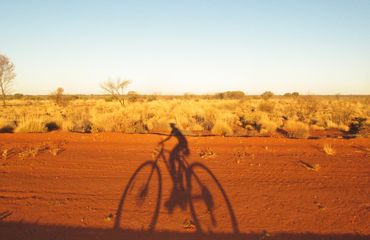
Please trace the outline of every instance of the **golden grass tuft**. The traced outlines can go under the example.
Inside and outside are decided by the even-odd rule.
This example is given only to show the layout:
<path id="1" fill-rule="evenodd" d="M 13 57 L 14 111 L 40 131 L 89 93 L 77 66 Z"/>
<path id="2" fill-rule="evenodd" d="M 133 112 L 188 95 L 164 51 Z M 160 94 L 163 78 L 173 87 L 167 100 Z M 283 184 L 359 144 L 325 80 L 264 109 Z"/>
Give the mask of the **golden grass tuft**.
<path id="1" fill-rule="evenodd" d="M 324 153 L 331 156 L 335 155 L 336 151 L 335 150 L 331 144 L 324 144 L 323 149 Z"/>
<path id="2" fill-rule="evenodd" d="M 47 132 L 47 127 L 45 126 L 45 122 L 39 119 L 35 118 L 30 118 L 32 119 L 29 119 L 20 123 L 15 130 L 15 132 L 22 133 L 40 133 Z"/>
<path id="3" fill-rule="evenodd" d="M 9 149 L 6 148 L 2 150 L 2 158 L 5 162 L 7 160 L 8 156 Z"/>
<path id="4" fill-rule="evenodd" d="M 290 120 L 285 123 L 283 128 L 286 132 L 288 137 L 293 138 L 307 138 L 309 135 L 309 129 L 308 125 L 302 122 L 299 122 Z"/>
<path id="5" fill-rule="evenodd" d="M 227 135 L 231 135 L 233 134 L 233 130 L 232 129 L 228 123 L 224 121 L 219 121 L 221 120 L 217 121 L 216 122 L 211 131 L 213 134 L 226 136 Z"/>

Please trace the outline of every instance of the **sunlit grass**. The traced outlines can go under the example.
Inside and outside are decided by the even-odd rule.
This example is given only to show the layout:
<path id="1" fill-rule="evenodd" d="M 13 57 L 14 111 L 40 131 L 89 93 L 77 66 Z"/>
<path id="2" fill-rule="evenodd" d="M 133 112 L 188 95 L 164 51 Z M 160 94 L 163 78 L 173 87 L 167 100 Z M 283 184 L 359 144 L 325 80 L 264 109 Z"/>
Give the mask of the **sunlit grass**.
<path id="1" fill-rule="evenodd" d="M 288 137 L 297 138 L 307 138 L 312 130 L 338 129 L 347 132 L 353 119 L 357 117 L 366 118 L 365 125 L 369 123 L 370 116 L 369 97 L 346 97 L 340 98 L 307 96 L 293 97 L 273 97 L 267 100 L 259 97 L 245 97 L 238 99 L 220 99 L 209 97 L 172 97 L 148 96 L 146 97 L 138 97 L 127 102 L 126 106 L 122 106 L 117 102 L 112 101 L 108 98 L 90 98 L 69 100 L 67 105 L 58 105 L 52 100 L 45 99 L 39 100 L 10 100 L 8 106 L 0 109 L 0 132 L 44 132 L 56 129 L 63 131 L 82 132 L 112 132 L 135 133 L 166 133 L 170 132 L 169 122 L 175 122 L 180 129 L 186 134 L 200 134 L 266 136 L 276 135 L 278 129 L 282 129 Z M 51 123 L 56 126 L 52 129 L 46 126 Z"/>
<path id="2" fill-rule="evenodd" d="M 324 144 L 323 148 L 323 152 L 324 150 L 325 154 L 330 155 L 330 156 L 335 155 L 336 151 L 335 150 L 331 144 Z"/>

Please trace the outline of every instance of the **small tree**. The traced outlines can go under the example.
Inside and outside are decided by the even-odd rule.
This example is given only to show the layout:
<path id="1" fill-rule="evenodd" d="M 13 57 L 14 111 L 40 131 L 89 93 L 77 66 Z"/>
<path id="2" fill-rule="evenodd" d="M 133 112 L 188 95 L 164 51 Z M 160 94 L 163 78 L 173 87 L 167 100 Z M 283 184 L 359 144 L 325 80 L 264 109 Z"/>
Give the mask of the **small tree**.
<path id="1" fill-rule="evenodd" d="M 137 102 L 139 100 L 139 96 L 141 96 L 135 91 L 130 91 L 127 93 L 128 99 L 128 101 L 131 102 Z"/>
<path id="2" fill-rule="evenodd" d="M 262 92 L 261 97 L 266 100 L 267 100 L 275 95 L 274 94 L 274 93 L 270 91 L 267 91 L 263 93 Z"/>
<path id="3" fill-rule="evenodd" d="M 64 89 L 60 87 L 56 89 L 56 91 L 51 94 L 52 99 L 54 100 L 56 104 L 60 106 L 64 106 L 67 105 L 67 100 L 65 96 L 64 95 Z"/>
<path id="4" fill-rule="evenodd" d="M 123 80 L 119 79 L 115 82 L 109 80 L 101 84 L 101 87 L 106 91 L 115 99 L 122 105 L 120 106 L 125 106 L 124 91 L 130 82 L 129 80 Z"/>
<path id="5" fill-rule="evenodd" d="M 287 97 L 298 97 L 299 95 L 299 93 L 297 92 L 294 92 L 290 93 L 285 93 L 284 96 Z"/>
<path id="6" fill-rule="evenodd" d="M 0 87 L 2 98 L 3 104 L 5 107 L 6 103 L 6 96 L 9 92 L 10 90 L 10 86 L 11 82 L 15 79 L 16 74 L 15 73 L 15 68 L 14 64 L 10 62 L 9 58 L 4 55 L 0 55 Z"/>
<path id="7" fill-rule="evenodd" d="M 245 93 L 242 91 L 225 91 L 227 92 L 218 93 L 214 96 L 216 96 L 216 98 L 221 99 L 240 99 L 244 97 L 245 97 Z"/>
<path id="8" fill-rule="evenodd" d="M 13 95 L 14 99 L 21 99 L 25 96 L 24 95 L 20 93 L 16 93 Z"/>

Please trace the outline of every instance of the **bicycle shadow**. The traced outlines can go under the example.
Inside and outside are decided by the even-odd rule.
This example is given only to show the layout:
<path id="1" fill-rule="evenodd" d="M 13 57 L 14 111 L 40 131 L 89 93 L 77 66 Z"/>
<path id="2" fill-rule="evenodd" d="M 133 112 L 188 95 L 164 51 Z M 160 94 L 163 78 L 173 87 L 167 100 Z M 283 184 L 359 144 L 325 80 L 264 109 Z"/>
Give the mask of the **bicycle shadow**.
<path id="1" fill-rule="evenodd" d="M 132 219 L 147 221 L 141 226 L 140 230 L 151 231 L 155 231 L 162 204 L 163 189 L 162 174 L 158 164 L 161 158 L 162 158 L 168 172 L 172 181 L 172 189 L 169 197 L 163 204 L 168 214 L 172 214 L 177 207 L 183 211 L 189 210 L 191 214 L 191 219 L 184 228 L 192 228 L 199 233 L 211 232 L 218 226 L 223 224 L 218 218 L 216 211 L 222 206 L 224 207 L 223 212 L 227 211 L 227 216 L 222 216 L 221 221 L 225 221 L 227 217 L 230 222 L 230 233 L 239 233 L 238 223 L 230 200 L 221 184 L 214 174 L 205 164 L 198 162 L 188 163 L 186 159 L 190 154 L 187 139 L 175 125 L 170 123 L 171 131 L 170 135 L 158 143 L 159 148 L 155 160 L 149 160 L 141 164 L 132 175 L 127 184 L 121 196 L 116 213 L 114 225 L 114 229 L 132 229 L 130 223 Z M 176 138 L 177 143 L 168 153 L 170 157 L 166 158 L 163 144 L 172 138 Z M 133 198 L 134 200 L 127 201 L 128 198 Z M 204 225 L 207 221 L 208 227 Z M 151 210 L 146 207 L 150 206 Z"/>

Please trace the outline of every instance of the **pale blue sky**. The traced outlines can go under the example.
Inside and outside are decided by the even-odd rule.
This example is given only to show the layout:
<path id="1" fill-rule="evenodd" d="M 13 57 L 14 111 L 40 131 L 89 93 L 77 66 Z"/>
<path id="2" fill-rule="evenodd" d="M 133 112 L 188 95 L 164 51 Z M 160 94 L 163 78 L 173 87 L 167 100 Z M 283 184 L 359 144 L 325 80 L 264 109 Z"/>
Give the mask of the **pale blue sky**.
<path id="1" fill-rule="evenodd" d="M 118 77 L 132 79 L 129 89 L 144 93 L 209 93 L 230 90 L 242 90 L 250 94 L 259 94 L 267 89 L 279 94 L 293 91 L 316 94 L 370 94 L 370 0 L 294 0 L 288 1 L 268 0 L 243 1 L 229 0 L 137 1 L 41 0 L 0 0 L 0 53 L 7 55 L 16 65 L 17 76 L 12 91 L 30 94 L 47 94 L 62 86 L 67 93 L 102 93 L 99 83 Z"/>

